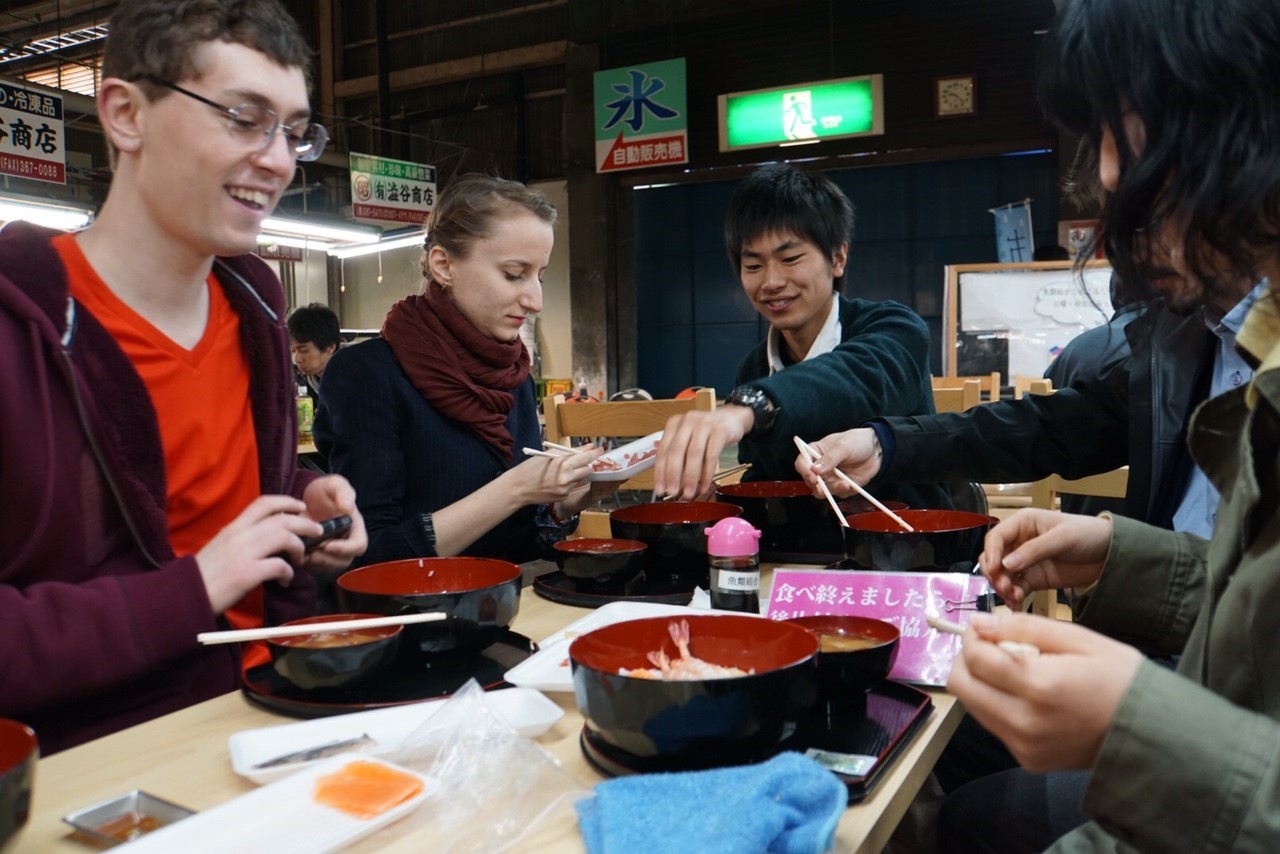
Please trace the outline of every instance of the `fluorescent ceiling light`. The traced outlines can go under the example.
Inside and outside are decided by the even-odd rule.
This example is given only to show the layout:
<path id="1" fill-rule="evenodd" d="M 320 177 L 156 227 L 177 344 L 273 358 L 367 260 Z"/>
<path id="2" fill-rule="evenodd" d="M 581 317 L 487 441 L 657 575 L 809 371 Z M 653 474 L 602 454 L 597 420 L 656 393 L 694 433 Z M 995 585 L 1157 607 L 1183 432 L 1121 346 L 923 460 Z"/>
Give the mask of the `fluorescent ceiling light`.
<path id="1" fill-rule="evenodd" d="M 374 243 L 356 246 L 332 248 L 328 251 L 329 255 L 342 259 L 346 259 L 400 248 L 421 247 L 425 237 L 420 230 L 413 233 L 399 236 Z"/>
<path id="2" fill-rule="evenodd" d="M 298 248 L 308 250 L 325 251 L 329 250 L 334 246 L 332 242 L 313 238 L 266 234 L 260 234 L 257 239 L 258 244 L 262 246 L 280 246 Z"/>
<path id="3" fill-rule="evenodd" d="M 295 220 L 278 217 L 268 217 L 263 221 L 262 228 L 263 232 L 268 234 L 275 233 L 317 238 L 346 243 L 374 243 L 380 238 L 381 230 L 373 226 L 365 227 L 354 224 L 332 224 L 301 220 Z"/>
<path id="4" fill-rule="evenodd" d="M 64 230 L 73 230 L 85 227 L 92 218 L 91 212 L 81 208 L 50 203 L 31 202 L 10 197 L 0 197 L 0 220 L 7 221 L 22 220 L 46 227 Z"/>

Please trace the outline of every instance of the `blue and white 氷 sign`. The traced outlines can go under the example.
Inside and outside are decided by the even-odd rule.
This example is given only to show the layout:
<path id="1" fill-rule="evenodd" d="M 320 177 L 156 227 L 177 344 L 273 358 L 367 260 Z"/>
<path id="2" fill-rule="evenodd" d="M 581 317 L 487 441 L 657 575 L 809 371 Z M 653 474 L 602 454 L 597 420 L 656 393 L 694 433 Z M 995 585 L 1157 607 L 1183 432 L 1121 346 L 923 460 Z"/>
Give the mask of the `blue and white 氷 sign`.
<path id="1" fill-rule="evenodd" d="M 1030 198 L 1023 201 L 1011 203 L 991 210 L 995 218 L 997 257 L 998 263 L 1017 263 L 1031 261 L 1034 249 L 1033 242 L 1030 203 Z"/>

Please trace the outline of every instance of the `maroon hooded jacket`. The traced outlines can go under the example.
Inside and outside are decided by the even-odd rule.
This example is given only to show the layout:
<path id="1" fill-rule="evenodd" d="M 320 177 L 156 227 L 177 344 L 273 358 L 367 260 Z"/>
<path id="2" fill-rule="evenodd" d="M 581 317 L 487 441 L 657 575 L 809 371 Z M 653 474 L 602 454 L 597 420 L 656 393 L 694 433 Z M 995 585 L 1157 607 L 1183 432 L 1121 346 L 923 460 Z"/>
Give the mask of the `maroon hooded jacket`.
<path id="1" fill-rule="evenodd" d="M 235 689 L 239 683 L 239 657 L 235 645 L 198 646 L 196 633 L 227 627 L 212 611 L 194 556 L 175 557 L 167 537 L 165 466 L 157 419 L 143 382 L 113 338 L 84 307 L 70 299 L 64 267 L 49 241 L 55 232 L 16 223 L 0 231 L 0 715 L 24 721 L 36 730 L 44 755 Z M 282 290 L 271 270 L 254 256 L 217 259 L 213 271 L 239 318 L 258 448 L 261 492 L 299 497 L 312 476 L 297 470 L 295 415 Z M 314 612 L 315 586 L 308 574 L 299 571 L 288 588 L 268 584 L 266 623 L 273 624 Z"/>

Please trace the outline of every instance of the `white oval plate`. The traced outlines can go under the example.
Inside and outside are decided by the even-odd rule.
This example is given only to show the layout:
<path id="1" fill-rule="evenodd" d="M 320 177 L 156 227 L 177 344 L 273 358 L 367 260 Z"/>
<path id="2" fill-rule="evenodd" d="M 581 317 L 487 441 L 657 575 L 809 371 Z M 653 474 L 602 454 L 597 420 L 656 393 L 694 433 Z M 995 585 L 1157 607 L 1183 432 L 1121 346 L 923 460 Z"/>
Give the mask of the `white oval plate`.
<path id="1" fill-rule="evenodd" d="M 604 470 L 594 470 L 586 478 L 591 481 L 602 482 L 611 482 L 627 480 L 653 467 L 656 462 L 657 445 L 664 431 L 657 431 L 611 451 L 598 458 L 592 465 L 604 467 Z"/>

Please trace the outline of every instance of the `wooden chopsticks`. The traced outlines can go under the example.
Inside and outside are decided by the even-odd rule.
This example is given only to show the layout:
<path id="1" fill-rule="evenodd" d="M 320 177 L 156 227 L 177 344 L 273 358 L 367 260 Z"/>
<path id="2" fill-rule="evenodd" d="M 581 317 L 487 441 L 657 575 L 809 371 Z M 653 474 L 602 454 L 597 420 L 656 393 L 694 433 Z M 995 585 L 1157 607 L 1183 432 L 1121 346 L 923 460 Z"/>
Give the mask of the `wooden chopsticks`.
<path id="1" fill-rule="evenodd" d="M 820 488 L 835 514 L 839 524 L 843 527 L 849 527 L 848 522 L 829 489 L 824 480 L 819 479 L 818 483 Z M 793 439 L 802 457 L 811 465 L 815 458 L 814 451 L 796 435 Z"/>
<path id="2" fill-rule="evenodd" d="M 294 626 L 282 626 L 200 633 L 196 636 L 199 643 L 205 645 L 264 640 L 280 637 L 347 631 L 388 626 L 413 624 L 446 619 L 447 614 L 441 612 L 418 613 L 350 620 L 339 620 L 302 624 Z"/>
<path id="3" fill-rule="evenodd" d="M 878 509 L 886 514 L 905 530 L 914 533 L 914 528 L 873 496 L 855 481 L 837 467 L 835 472 L 839 479 L 846 483 Z M 797 436 L 794 440 L 802 455 L 811 465 L 817 457 L 816 451 Z M 847 522 L 835 503 L 824 481 L 819 480 L 820 485 L 826 494 L 842 523 L 847 527 Z"/>

